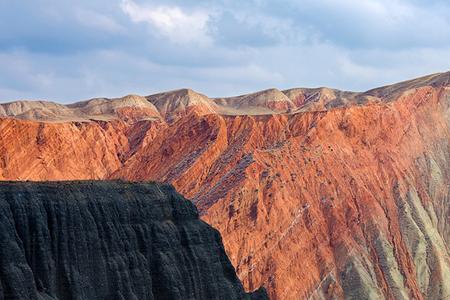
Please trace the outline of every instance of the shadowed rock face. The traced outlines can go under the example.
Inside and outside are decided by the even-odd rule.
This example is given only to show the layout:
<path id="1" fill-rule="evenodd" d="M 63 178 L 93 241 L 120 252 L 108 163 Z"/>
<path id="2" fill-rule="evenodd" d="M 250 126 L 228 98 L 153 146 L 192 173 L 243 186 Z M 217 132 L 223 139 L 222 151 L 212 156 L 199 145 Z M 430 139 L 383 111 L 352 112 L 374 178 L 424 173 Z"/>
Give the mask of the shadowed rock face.
<path id="1" fill-rule="evenodd" d="M 264 291 L 259 291 L 252 296 L 245 293 L 225 252 L 218 232 L 199 219 L 195 206 L 176 193 L 171 186 L 158 184 L 134 184 L 117 182 L 5 183 L 0 183 L 0 299 L 136 299 L 266 299 Z"/>
<path id="2" fill-rule="evenodd" d="M 26 121 L 9 118 L 0 121 L 0 178 L 14 180 L 53 180 L 87 178 L 118 178 L 132 180 L 156 180 L 172 183 L 179 192 L 195 202 L 203 219 L 221 231 L 227 253 L 246 289 L 252 290 L 262 285 L 266 287 L 272 299 L 381 299 L 440 299 L 450 296 L 450 197 L 450 72 L 424 77 L 360 93 L 343 92 L 329 89 L 295 89 L 282 92 L 290 101 L 273 89 L 245 96 L 215 100 L 214 111 L 203 109 L 204 101 L 186 90 L 158 97 L 154 105 L 157 109 L 174 107 L 162 119 L 125 122 L 121 120 L 55 123 Z M 268 113 L 274 101 L 278 104 L 291 104 L 277 108 L 277 113 Z"/>

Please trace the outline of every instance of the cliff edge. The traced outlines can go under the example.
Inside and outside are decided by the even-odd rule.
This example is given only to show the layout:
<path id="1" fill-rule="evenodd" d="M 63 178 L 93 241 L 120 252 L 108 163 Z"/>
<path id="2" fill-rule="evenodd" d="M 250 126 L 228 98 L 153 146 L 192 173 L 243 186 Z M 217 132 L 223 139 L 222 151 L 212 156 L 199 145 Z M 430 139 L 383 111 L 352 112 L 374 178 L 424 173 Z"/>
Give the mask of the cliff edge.
<path id="1" fill-rule="evenodd" d="M 195 206 L 180 195 L 169 185 L 149 183 L 141 183 L 79 181 L 38 183 L 22 182 L 2 182 L 0 186 L 0 299 L 121 299 L 267 299 L 264 291 L 246 294 L 224 250 L 221 237 L 218 231 L 199 219 Z"/>

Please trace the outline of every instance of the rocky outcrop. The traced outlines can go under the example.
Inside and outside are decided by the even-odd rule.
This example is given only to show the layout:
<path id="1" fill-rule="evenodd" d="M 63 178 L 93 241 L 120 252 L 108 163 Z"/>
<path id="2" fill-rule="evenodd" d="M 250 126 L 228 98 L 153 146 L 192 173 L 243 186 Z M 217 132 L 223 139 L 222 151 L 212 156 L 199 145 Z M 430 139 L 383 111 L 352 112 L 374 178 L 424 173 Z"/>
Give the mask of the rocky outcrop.
<path id="1" fill-rule="evenodd" d="M 267 299 L 265 292 L 260 290 L 251 295 L 245 293 L 232 265 L 226 256 L 219 233 L 208 225 L 198 219 L 198 214 L 194 205 L 175 192 L 173 188 L 167 185 L 144 183 L 98 182 L 74 182 L 20 183 L 4 182 L 0 184 L 0 299 L 15 299 L 20 300 L 43 299 L 136 299 Z"/>
<path id="2" fill-rule="evenodd" d="M 293 115 L 249 116 L 191 116 L 166 129 L 147 146 L 128 160 L 112 177 L 140 180 L 154 179 L 172 182 L 181 193 L 194 200 L 205 220 L 221 231 L 227 252 L 246 288 L 253 289 L 262 284 L 267 288 L 272 299 L 294 299 L 310 297 L 320 299 L 346 298 L 355 299 L 441 299 L 450 293 L 449 211 L 450 161 L 450 123 L 449 118 L 450 92 L 447 86 L 424 86 L 403 92 L 396 100 Z"/>
<path id="3" fill-rule="evenodd" d="M 0 122 L 0 178 L 15 180 L 32 180 L 90 178 L 114 178 L 171 182 L 180 193 L 194 201 L 203 219 L 221 231 L 227 253 L 246 289 L 252 290 L 262 285 L 266 287 L 272 299 L 338 299 L 342 298 L 365 299 L 439 299 L 449 296 L 450 257 L 450 212 L 449 208 L 450 164 L 450 73 L 441 73 L 359 93 L 343 92 L 325 88 L 313 89 L 296 89 L 283 92 L 295 107 L 286 112 L 268 113 L 267 102 L 275 95 L 280 103 L 286 102 L 276 89 L 254 94 L 246 100 L 217 100 L 216 106 L 229 109 L 226 113 L 197 110 L 195 101 L 185 109 L 183 97 L 194 97 L 190 91 L 171 92 L 177 108 L 176 118 L 161 120 L 142 120 L 130 123 L 122 120 L 54 123 L 5 119 Z M 245 101 L 260 107 L 248 113 Z M 168 107 L 160 96 L 155 108 Z"/>

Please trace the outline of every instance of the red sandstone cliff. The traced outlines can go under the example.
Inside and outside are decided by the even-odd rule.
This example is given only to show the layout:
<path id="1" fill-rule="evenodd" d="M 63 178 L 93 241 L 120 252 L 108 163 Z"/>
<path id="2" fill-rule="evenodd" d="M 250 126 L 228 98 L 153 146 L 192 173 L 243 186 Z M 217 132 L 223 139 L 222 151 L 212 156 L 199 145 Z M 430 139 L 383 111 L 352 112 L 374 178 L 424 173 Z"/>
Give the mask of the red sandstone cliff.
<path id="1" fill-rule="evenodd" d="M 295 89 L 283 92 L 272 90 L 232 98 L 212 99 L 189 90 L 176 91 L 133 100 L 119 97 L 112 107 L 107 100 L 100 101 L 101 109 L 86 108 L 86 103 L 46 108 L 44 102 L 39 110 L 53 113 L 35 114 L 37 104 L 28 109 L 22 104 L 0 110 L 0 179 L 24 180 L 124 178 L 130 180 L 156 180 L 170 182 L 184 195 L 193 199 L 207 222 L 221 231 L 228 254 L 248 290 L 265 285 L 273 299 L 339 299 L 343 297 L 355 299 L 440 299 L 450 295 L 450 154 L 450 73 L 442 73 L 361 93 L 344 92 L 328 89 Z"/>

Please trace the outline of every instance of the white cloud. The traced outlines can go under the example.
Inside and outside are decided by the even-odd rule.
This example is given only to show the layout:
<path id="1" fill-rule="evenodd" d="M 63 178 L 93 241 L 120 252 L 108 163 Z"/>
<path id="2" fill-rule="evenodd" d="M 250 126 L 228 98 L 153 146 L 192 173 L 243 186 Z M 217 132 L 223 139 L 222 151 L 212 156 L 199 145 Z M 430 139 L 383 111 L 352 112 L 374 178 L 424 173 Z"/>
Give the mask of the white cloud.
<path id="1" fill-rule="evenodd" d="M 94 11 L 82 9 L 75 10 L 75 17 L 80 23 L 84 25 L 92 28 L 110 32 L 123 32 L 125 29 L 112 18 L 108 16 L 98 13 Z"/>
<path id="2" fill-rule="evenodd" d="M 211 13 L 203 10 L 195 10 L 191 12 L 188 12 L 177 6 L 165 6 L 161 5 L 152 7 L 148 6 L 141 6 L 130 0 L 122 0 L 121 7 L 124 12 L 130 17 L 133 22 L 137 23 L 141 22 L 148 23 L 162 35 L 170 39 L 172 42 L 181 44 L 193 42 L 203 44 L 208 44 L 212 41 L 208 31 L 208 22 L 211 16 Z"/>

